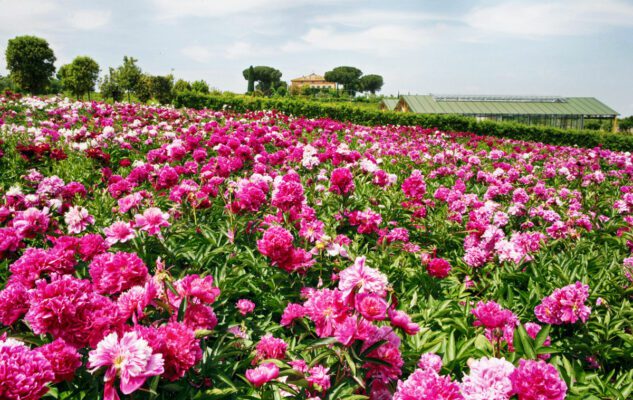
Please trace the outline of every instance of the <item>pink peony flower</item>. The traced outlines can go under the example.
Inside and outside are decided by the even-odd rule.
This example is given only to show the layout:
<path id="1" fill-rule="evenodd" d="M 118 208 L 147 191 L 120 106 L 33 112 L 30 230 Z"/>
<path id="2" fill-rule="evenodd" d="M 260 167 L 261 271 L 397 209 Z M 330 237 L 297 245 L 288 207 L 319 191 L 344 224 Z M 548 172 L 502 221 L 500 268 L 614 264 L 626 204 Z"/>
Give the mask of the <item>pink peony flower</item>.
<path id="1" fill-rule="evenodd" d="M 329 389 L 331 385 L 331 379 L 328 373 L 330 368 L 326 368 L 321 365 L 317 364 L 317 365 L 309 369 L 308 374 L 309 374 L 306 379 L 308 382 L 316 391 L 321 392 L 325 391 Z"/>
<path id="2" fill-rule="evenodd" d="M 404 330 L 406 334 L 410 335 L 414 335 L 418 333 L 420 328 L 419 325 L 413 322 L 412 321 L 409 315 L 402 311 L 397 310 L 390 308 L 388 311 L 388 316 L 391 322 L 394 327 L 398 327 Z"/>
<path id="3" fill-rule="evenodd" d="M 421 355 L 420 359 L 417 365 L 420 369 L 430 369 L 438 373 L 439 373 L 442 367 L 443 363 L 441 357 L 434 353 L 426 353 Z"/>
<path id="4" fill-rule="evenodd" d="M 198 274 L 191 274 L 177 281 L 173 285 L 181 299 L 182 298 L 187 297 L 191 300 L 208 304 L 213 303 L 220 294 L 220 289 L 213 285 L 213 277 L 209 275 L 201 278 Z M 173 305 L 179 306 L 180 302 L 178 301 Z M 173 296 L 173 292 L 168 292 L 168 295 Z"/>
<path id="5" fill-rule="evenodd" d="M 172 321 L 157 328 L 151 327 L 136 326 L 136 330 L 140 336 L 147 341 L 154 352 L 162 354 L 164 362 L 164 372 L 163 377 L 170 381 L 175 381 L 183 377 L 187 371 L 201 360 L 202 356 L 199 340 L 195 338 L 195 332 L 183 323 Z"/>
<path id="6" fill-rule="evenodd" d="M 253 369 L 248 369 L 245 374 L 246 378 L 250 382 L 256 387 L 260 387 L 264 384 L 278 377 L 279 375 L 279 368 L 275 364 L 271 363 L 267 363 L 257 367 Z"/>
<path id="7" fill-rule="evenodd" d="M 134 253 L 119 252 L 115 253 L 104 253 L 95 257 L 89 267 L 89 272 L 93 282 L 95 290 L 101 294 L 117 294 L 129 289 L 137 285 L 143 285 L 149 277 L 147 268 L 143 261 Z"/>
<path id="8" fill-rule="evenodd" d="M 370 321 L 384 320 L 386 318 L 387 302 L 382 298 L 374 294 L 364 293 L 356 295 L 355 304 L 356 310 L 365 318 Z"/>
<path id="9" fill-rule="evenodd" d="M 393 400 L 462 400 L 463 396 L 460 393 L 459 386 L 456 382 L 452 382 L 450 377 L 446 376 L 441 376 L 431 369 L 417 369 L 411 374 L 407 380 L 398 382 L 397 389 L 393 396 Z"/>
<path id="10" fill-rule="evenodd" d="M 558 372 L 554 366 L 550 365 L 543 361 L 526 360 L 520 359 L 518 367 L 511 373 L 510 377 L 513 387 L 513 393 L 517 394 L 519 400 L 561 400 L 565 398 L 567 389 L 565 382 L 561 379 Z"/>
<path id="11" fill-rule="evenodd" d="M 426 267 L 428 274 L 436 278 L 446 278 L 449 274 L 451 270 L 451 266 L 449 262 L 442 258 L 432 258 Z"/>
<path id="12" fill-rule="evenodd" d="M 283 326 L 289 326 L 295 319 L 305 317 L 305 310 L 303 306 L 299 304 L 293 303 L 289 303 L 284 310 L 280 323 Z"/>
<path id="13" fill-rule="evenodd" d="M 468 364 L 470 368 L 470 373 L 463 378 L 461 385 L 461 392 L 465 400 L 479 400 L 484 399 L 507 400 L 513 395 L 513 387 L 510 377 L 515 369 L 513 365 L 504 359 L 490 358 L 484 357 L 478 360 L 469 359 Z"/>
<path id="14" fill-rule="evenodd" d="M 169 213 L 163 213 L 158 207 L 150 207 L 144 211 L 142 215 L 138 214 L 135 215 L 135 227 L 140 228 L 141 231 L 146 231 L 149 235 L 161 237 L 161 228 L 170 226 L 171 225 L 168 221 L 169 217 Z"/>
<path id="15" fill-rule="evenodd" d="M 37 400 L 47 393 L 49 389 L 46 385 L 55 379 L 55 375 L 47 358 L 38 351 L 30 349 L 22 343 L 13 339 L 0 338 L 0 398 L 10 400 Z"/>
<path id="16" fill-rule="evenodd" d="M 333 334 L 337 325 L 343 322 L 347 316 L 348 308 L 344 302 L 342 294 L 339 290 L 322 289 L 314 292 L 310 298 L 305 302 L 304 307 L 305 313 L 315 324 L 318 337 L 331 337 Z"/>
<path id="17" fill-rule="evenodd" d="M 93 373 L 101 367 L 107 367 L 104 379 L 105 383 L 104 394 L 104 400 L 120 399 L 114 387 L 114 379 L 119 376 L 121 392 L 126 395 L 132 393 L 141 387 L 148 377 L 159 375 L 163 373 L 163 356 L 154 352 L 146 340 L 139 338 L 136 332 L 127 332 L 119 339 L 117 333 L 113 332 L 100 341 L 96 349 L 89 352 L 88 368 Z"/>
<path id="18" fill-rule="evenodd" d="M 54 381 L 56 383 L 64 381 L 70 381 L 74 378 L 75 372 L 82 364 L 82 360 L 81 356 L 74 347 L 69 345 L 62 339 L 56 339 L 56 340 L 37 349 L 50 363 L 55 376 Z"/>
<path id="19" fill-rule="evenodd" d="M 246 316 L 247 314 L 252 313 L 255 307 L 255 303 L 247 299 L 241 299 L 237 301 L 236 306 L 241 314 L 242 316 Z"/>
<path id="20" fill-rule="evenodd" d="M 34 238 L 39 233 L 43 233 L 47 231 L 49 225 L 50 219 L 48 215 L 48 209 L 41 210 L 31 207 L 24 211 L 17 212 L 13 220 L 13 227 L 21 238 Z"/>
<path id="21" fill-rule="evenodd" d="M 68 227 L 68 234 L 77 234 L 85 230 L 88 225 L 94 224 L 95 220 L 93 216 L 89 214 L 88 210 L 83 207 L 77 206 L 73 206 L 66 212 L 64 216 L 64 220 Z"/>
<path id="22" fill-rule="evenodd" d="M 575 284 L 569 285 L 562 288 L 555 289 L 551 295 L 544 298 L 540 304 L 536 306 L 534 311 L 536 316 L 541 322 L 555 325 L 572 324 L 576 322 L 580 319 L 583 323 L 586 322 L 591 312 L 591 308 L 584 304 L 589 296 L 589 286 L 585 285 L 580 282 L 576 282 Z"/>
<path id="23" fill-rule="evenodd" d="M 256 346 L 256 356 L 252 363 L 256 363 L 258 360 L 271 359 L 271 358 L 278 359 L 283 359 L 285 356 L 287 345 L 283 340 L 273 337 L 272 334 L 268 333 L 260 339 Z"/>
<path id="24" fill-rule="evenodd" d="M 341 195 L 345 195 L 349 194 L 354 191 L 355 188 L 353 176 L 349 168 L 338 168 L 333 170 L 331 175 L 330 182 L 330 186 L 329 191 L 336 194 Z"/>
<path id="25" fill-rule="evenodd" d="M 8 284 L 0 293 L 0 323 L 4 325 L 11 325 L 24 315 L 28 311 L 29 307 L 28 300 L 29 298 L 27 290 L 22 284 L 18 283 Z"/>
<path id="26" fill-rule="evenodd" d="M 136 237 L 136 233 L 129 223 L 121 221 L 117 221 L 108 227 L 104 228 L 104 232 L 106 236 L 106 241 L 109 245 L 113 245 L 117 243 L 124 243 Z"/>
<path id="27" fill-rule="evenodd" d="M 388 283 L 387 277 L 379 271 L 366 266 L 366 257 L 358 257 L 352 266 L 348 267 L 339 274 L 339 282 L 338 287 L 346 299 L 351 300 L 350 296 L 354 293 L 372 293 L 384 298 L 386 296 Z"/>
<path id="28" fill-rule="evenodd" d="M 282 211 L 299 210 L 305 201 L 304 190 L 299 176 L 295 173 L 290 173 L 284 176 L 276 178 L 274 183 L 271 202 L 273 206 L 278 208 Z"/>

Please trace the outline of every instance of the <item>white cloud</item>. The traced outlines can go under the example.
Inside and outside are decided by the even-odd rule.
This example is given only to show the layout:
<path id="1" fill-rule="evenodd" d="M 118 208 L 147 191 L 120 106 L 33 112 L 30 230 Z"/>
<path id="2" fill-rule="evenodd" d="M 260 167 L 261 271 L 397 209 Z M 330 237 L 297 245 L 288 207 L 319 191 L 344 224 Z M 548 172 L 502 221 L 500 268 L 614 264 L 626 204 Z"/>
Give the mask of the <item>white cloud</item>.
<path id="1" fill-rule="evenodd" d="M 326 14 L 317 16 L 312 20 L 316 24 L 326 25 L 337 24 L 349 27 L 368 27 L 374 25 L 388 24 L 393 25 L 398 24 L 424 23 L 430 21 L 447 20 L 453 20 L 456 18 L 445 15 L 419 12 L 408 12 L 384 10 L 372 10 L 367 9 L 352 13 Z"/>
<path id="2" fill-rule="evenodd" d="M 633 3 L 617 0 L 559 0 L 555 1 L 505 2 L 491 6 L 475 8 L 462 18 L 465 23 L 479 31 L 529 37 L 538 37 L 572 35 L 584 35 L 607 29 L 611 27 L 626 26 L 633 26 Z"/>
<path id="3" fill-rule="evenodd" d="M 98 29 L 105 26 L 110 22 L 111 16 L 111 10 L 78 10 L 73 12 L 72 12 L 68 19 L 70 26 L 79 30 L 91 30 Z"/>
<path id="4" fill-rule="evenodd" d="M 159 19 L 170 20 L 185 17 L 205 17 L 220 18 L 232 15 L 238 15 L 246 13 L 272 12 L 304 6 L 314 6 L 314 0 L 233 0 L 229 1 L 223 0 L 150 0 L 151 7 L 153 7 Z M 353 0 L 321 0 L 321 6 L 325 3 L 340 3 L 346 1 L 355 1 Z"/>
<path id="5" fill-rule="evenodd" d="M 207 48 L 203 46 L 196 45 L 192 45 L 186 47 L 181 50 L 181 53 L 192 60 L 200 63 L 204 63 L 211 60 L 211 51 Z"/>
<path id="6" fill-rule="evenodd" d="M 227 58 L 232 59 L 259 57 L 266 56 L 273 54 L 273 51 L 262 46 L 256 46 L 249 42 L 239 41 L 234 43 L 227 47 L 225 53 Z"/>

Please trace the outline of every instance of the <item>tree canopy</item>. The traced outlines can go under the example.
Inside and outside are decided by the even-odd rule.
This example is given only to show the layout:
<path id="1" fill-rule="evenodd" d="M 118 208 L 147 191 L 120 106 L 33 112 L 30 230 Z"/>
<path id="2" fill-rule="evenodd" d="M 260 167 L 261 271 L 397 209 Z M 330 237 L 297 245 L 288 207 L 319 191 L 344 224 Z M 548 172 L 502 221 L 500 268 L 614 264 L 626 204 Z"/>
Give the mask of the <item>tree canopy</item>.
<path id="1" fill-rule="evenodd" d="M 349 91 L 353 94 L 358 88 L 358 84 L 359 80 L 362 75 L 362 71 L 357 68 L 349 66 L 339 66 L 330 71 L 327 71 L 324 76 L 327 81 L 337 83 L 337 91 L 338 89 L 338 85 L 343 85 L 345 89 Z"/>
<path id="2" fill-rule="evenodd" d="M 198 80 L 191 83 L 191 90 L 195 92 L 199 92 L 201 93 L 208 94 L 210 90 L 208 84 L 203 80 Z"/>
<path id="3" fill-rule="evenodd" d="M 359 82 L 359 86 L 362 91 L 368 91 L 374 94 L 381 89 L 384 83 L 383 81 L 383 77 L 379 75 L 373 74 L 368 74 L 370 75 L 365 75 L 360 78 Z"/>
<path id="4" fill-rule="evenodd" d="M 175 83 L 173 89 L 174 92 L 177 93 L 188 91 L 192 91 L 192 87 L 190 83 L 185 80 L 181 79 L 178 79 Z"/>
<path id="5" fill-rule="evenodd" d="M 63 88 L 70 91 L 75 95 L 80 97 L 94 90 L 98 77 L 100 69 L 98 63 L 90 57 L 84 56 L 78 56 L 69 64 L 63 65 L 56 74 L 61 81 Z"/>
<path id="6" fill-rule="evenodd" d="M 267 66 L 259 66 L 253 67 L 251 66 L 243 71 L 243 75 L 246 80 L 252 80 L 254 82 L 258 82 L 257 89 L 261 90 L 262 92 L 267 93 L 281 85 L 281 80 L 282 73 L 277 69 Z"/>
<path id="7" fill-rule="evenodd" d="M 142 72 L 139 66 L 135 65 L 138 60 L 132 57 L 124 56 L 122 65 L 118 67 L 117 71 L 118 81 L 122 89 L 126 91 L 128 95 L 128 101 L 130 101 L 130 93 L 135 91 L 140 80 L 142 75 Z"/>
<path id="8" fill-rule="evenodd" d="M 53 51 L 46 40 L 35 36 L 18 36 L 8 41 L 8 45 L 5 53 L 7 65 L 12 80 L 22 89 L 29 92 L 38 94 L 44 92 L 49 82 L 55 71 L 54 63 L 56 59 Z"/>
<path id="9" fill-rule="evenodd" d="M 116 102 L 121 100 L 123 96 L 123 90 L 120 85 L 118 81 L 118 77 L 117 72 L 114 68 L 110 67 L 109 70 L 109 74 L 104 76 L 101 81 L 99 89 L 101 94 L 104 99 L 111 98 Z"/>

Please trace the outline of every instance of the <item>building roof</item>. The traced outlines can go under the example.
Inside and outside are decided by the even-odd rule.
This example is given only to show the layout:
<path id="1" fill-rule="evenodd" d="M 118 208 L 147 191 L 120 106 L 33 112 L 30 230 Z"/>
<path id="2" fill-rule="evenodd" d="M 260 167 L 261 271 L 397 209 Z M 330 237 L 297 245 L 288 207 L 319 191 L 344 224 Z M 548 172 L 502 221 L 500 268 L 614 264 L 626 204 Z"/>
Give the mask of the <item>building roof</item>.
<path id="1" fill-rule="evenodd" d="M 554 96 L 550 97 L 508 96 L 478 96 L 456 95 L 403 95 L 401 101 L 405 102 L 410 110 L 416 113 L 433 114 L 493 115 L 553 115 L 607 117 L 615 117 L 618 113 L 598 100 L 591 97 L 566 97 Z"/>
<path id="2" fill-rule="evenodd" d="M 393 99 L 385 98 L 387 99 L 383 99 L 381 103 L 384 104 L 385 108 L 388 110 L 394 110 L 396 106 L 398 103 L 399 99 Z"/>
<path id="3" fill-rule="evenodd" d="M 325 81 L 325 77 L 314 73 L 311 74 L 292 79 L 290 80 L 293 81 Z"/>

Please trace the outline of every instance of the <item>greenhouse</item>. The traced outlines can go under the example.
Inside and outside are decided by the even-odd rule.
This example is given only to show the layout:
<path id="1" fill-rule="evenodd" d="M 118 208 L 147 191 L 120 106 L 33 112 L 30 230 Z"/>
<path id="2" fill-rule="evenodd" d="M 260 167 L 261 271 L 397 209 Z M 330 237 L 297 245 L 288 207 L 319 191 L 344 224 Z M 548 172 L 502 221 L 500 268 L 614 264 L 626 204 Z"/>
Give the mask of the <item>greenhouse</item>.
<path id="1" fill-rule="evenodd" d="M 496 96 L 474 95 L 431 95 L 402 95 L 395 108 L 396 111 L 411 112 L 425 114 L 455 114 L 472 116 L 480 120 L 509 121 L 533 125 L 544 125 L 567 129 L 583 129 L 586 120 L 609 119 L 614 121 L 613 127 L 617 130 L 617 112 L 593 97 L 530 96 Z"/>

